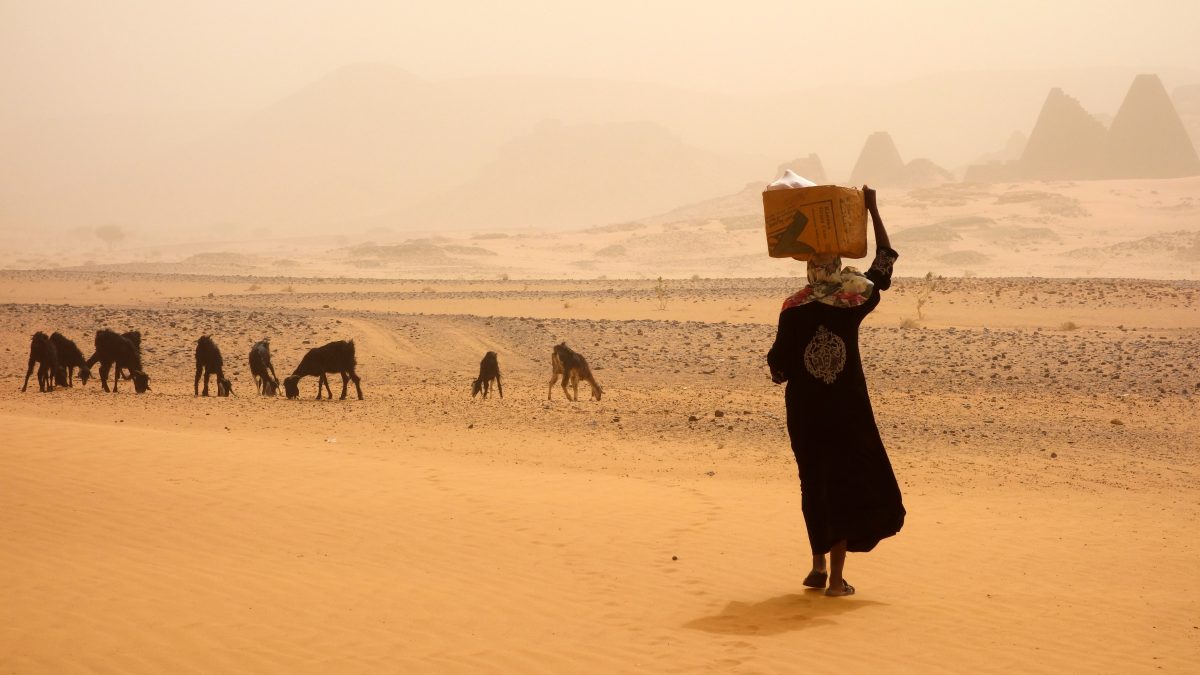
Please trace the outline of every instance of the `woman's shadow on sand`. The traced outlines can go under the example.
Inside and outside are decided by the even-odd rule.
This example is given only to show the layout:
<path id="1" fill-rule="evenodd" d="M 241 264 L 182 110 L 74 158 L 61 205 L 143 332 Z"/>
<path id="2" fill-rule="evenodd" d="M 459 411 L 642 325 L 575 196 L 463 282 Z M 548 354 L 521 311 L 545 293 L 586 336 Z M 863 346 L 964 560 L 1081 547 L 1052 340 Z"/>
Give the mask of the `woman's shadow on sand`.
<path id="1" fill-rule="evenodd" d="M 718 614 L 699 618 L 684 624 L 685 628 L 720 634 L 745 635 L 773 635 L 815 626 L 835 623 L 829 617 L 871 606 L 885 604 L 880 602 L 850 598 L 826 598 L 821 590 L 814 590 L 801 593 L 787 594 L 756 603 L 732 601 Z"/>

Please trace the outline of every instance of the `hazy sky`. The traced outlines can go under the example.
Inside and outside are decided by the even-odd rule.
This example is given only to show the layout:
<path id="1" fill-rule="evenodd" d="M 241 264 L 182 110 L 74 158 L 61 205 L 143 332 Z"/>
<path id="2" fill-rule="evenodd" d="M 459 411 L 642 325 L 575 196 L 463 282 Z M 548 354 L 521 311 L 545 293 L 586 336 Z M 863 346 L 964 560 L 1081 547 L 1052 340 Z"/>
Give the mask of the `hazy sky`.
<path id="1" fill-rule="evenodd" d="M 256 1 L 0 0 L 0 115 L 22 117 L 56 114 L 260 107 L 344 64 L 371 60 L 398 65 L 428 79 L 491 74 L 568 75 L 669 83 L 695 89 L 745 92 L 780 87 L 795 89 L 827 81 L 871 82 L 904 79 L 937 71 L 1105 66 L 1200 67 L 1194 32 L 1200 24 L 1200 3 L 1195 0 L 1008 0 L 1003 2 L 859 0 L 855 3 L 764 0 L 741 2 L 595 0 L 393 1 L 261 0 Z"/>

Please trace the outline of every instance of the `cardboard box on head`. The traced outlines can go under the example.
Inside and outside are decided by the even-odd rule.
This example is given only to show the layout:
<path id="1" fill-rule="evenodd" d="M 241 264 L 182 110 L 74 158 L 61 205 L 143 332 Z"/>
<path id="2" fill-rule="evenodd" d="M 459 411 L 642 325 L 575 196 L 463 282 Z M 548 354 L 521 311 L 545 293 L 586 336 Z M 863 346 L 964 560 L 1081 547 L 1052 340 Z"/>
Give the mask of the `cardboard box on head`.
<path id="1" fill-rule="evenodd" d="M 808 260 L 825 255 L 836 255 L 846 258 L 864 258 L 867 254 L 867 214 L 862 192 L 858 189 L 835 186 L 818 186 L 788 170 L 784 176 L 767 187 L 763 193 L 763 200 L 768 252 L 771 257 Z"/>

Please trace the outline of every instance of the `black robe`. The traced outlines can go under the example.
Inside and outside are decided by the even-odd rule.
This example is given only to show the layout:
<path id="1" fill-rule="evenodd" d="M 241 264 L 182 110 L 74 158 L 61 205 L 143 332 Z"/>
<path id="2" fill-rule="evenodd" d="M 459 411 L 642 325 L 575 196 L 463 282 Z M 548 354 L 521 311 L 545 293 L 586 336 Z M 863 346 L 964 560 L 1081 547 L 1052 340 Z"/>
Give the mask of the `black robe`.
<path id="1" fill-rule="evenodd" d="M 898 254 L 891 249 L 880 248 L 870 269 L 865 274 L 875 285 L 870 297 L 858 307 L 836 307 L 816 301 L 782 310 L 776 338 L 767 359 L 775 381 L 787 381 L 786 395 L 787 425 L 801 480 L 803 512 L 813 555 L 827 553 L 836 542 L 846 538 L 848 551 L 869 552 L 882 539 L 896 534 L 902 527 L 905 514 L 900 491 L 876 425 L 862 369 L 858 341 L 858 325 L 879 304 L 882 292 L 890 287 L 892 265 Z"/>

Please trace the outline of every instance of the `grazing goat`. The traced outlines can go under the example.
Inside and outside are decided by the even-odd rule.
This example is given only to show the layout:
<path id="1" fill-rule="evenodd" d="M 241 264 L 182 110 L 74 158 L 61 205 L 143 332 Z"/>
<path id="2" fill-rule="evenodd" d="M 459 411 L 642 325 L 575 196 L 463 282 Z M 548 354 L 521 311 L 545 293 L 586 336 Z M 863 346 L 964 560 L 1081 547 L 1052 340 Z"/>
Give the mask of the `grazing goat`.
<path id="1" fill-rule="evenodd" d="M 134 330 L 120 334 L 132 343 L 140 360 L 141 357 L 141 344 L 142 336 L 139 330 Z M 117 370 L 117 376 L 122 376 L 121 368 Z M 131 375 L 123 375 L 127 379 L 131 379 Z"/>
<path id="2" fill-rule="evenodd" d="M 39 331 L 32 335 L 27 371 L 21 391 L 25 392 L 36 361 L 39 365 L 38 370 L 38 385 L 41 392 L 54 391 L 54 376 L 59 366 L 55 347 L 49 336 L 43 332 Z"/>
<path id="3" fill-rule="evenodd" d="M 223 358 L 218 347 L 208 334 L 198 339 L 195 353 L 196 369 L 194 387 L 194 395 L 199 396 L 199 383 L 202 376 L 204 380 L 203 395 L 209 397 L 209 384 L 210 376 L 215 374 L 217 379 L 217 395 L 222 397 L 231 395 L 233 392 L 231 382 L 225 378 L 223 371 Z"/>
<path id="4" fill-rule="evenodd" d="M 276 396 L 279 385 L 279 381 L 272 366 L 268 338 L 264 338 L 253 346 L 249 354 L 249 367 L 256 384 L 256 388 L 263 396 Z"/>
<path id="5" fill-rule="evenodd" d="M 554 346 L 552 354 L 552 378 L 549 383 L 548 401 L 552 398 L 552 393 L 556 380 L 561 376 L 562 380 L 561 384 L 564 394 L 569 401 L 578 401 L 578 383 L 580 379 L 586 380 L 591 386 L 592 397 L 597 401 L 601 400 L 602 390 L 595 380 L 586 361 L 583 356 L 571 350 L 564 342 Z M 574 392 L 574 397 L 568 390 L 568 384 L 572 385 Z"/>
<path id="6" fill-rule="evenodd" d="M 135 330 L 133 331 L 129 331 L 121 334 L 122 337 L 130 341 L 133 345 L 139 359 L 141 355 L 141 335 L 140 331 Z M 130 374 L 123 374 L 123 369 L 119 367 L 116 371 L 116 375 L 118 378 L 123 376 L 126 379 L 131 379 Z"/>
<path id="7" fill-rule="evenodd" d="M 480 362 L 479 374 L 472 387 L 472 398 L 481 393 L 483 399 L 487 399 L 490 389 L 491 382 L 494 378 L 499 394 L 500 398 L 503 398 L 503 393 L 496 351 L 488 351 Z"/>
<path id="8" fill-rule="evenodd" d="M 149 377 L 142 369 L 140 349 L 140 333 L 135 331 L 121 335 L 107 329 L 97 331 L 95 339 L 95 351 L 85 364 L 85 368 L 89 370 L 93 363 L 100 362 L 99 374 L 105 392 L 109 391 L 107 380 L 109 370 L 115 366 L 112 392 L 117 393 L 117 384 L 121 378 L 122 369 L 129 370 L 129 378 L 133 381 L 136 393 L 141 393 L 150 390 Z"/>
<path id="9" fill-rule="evenodd" d="M 301 378 L 307 376 L 319 376 L 318 385 L 317 400 L 321 400 L 321 389 L 323 385 L 331 400 L 332 394 L 325 373 L 340 373 L 343 381 L 343 387 L 340 399 L 346 399 L 348 382 L 352 380 L 356 387 L 358 398 L 362 401 L 363 395 L 359 378 L 355 372 L 356 363 L 354 341 L 337 341 L 309 350 L 291 376 L 284 380 L 286 397 L 290 399 L 299 397 L 298 383 Z"/>
<path id="10" fill-rule="evenodd" d="M 85 385 L 91 374 L 87 367 L 83 354 L 73 341 L 56 331 L 49 337 L 57 352 L 59 369 L 56 374 L 57 383 L 62 386 L 73 387 L 74 369 L 78 368 L 81 385 Z"/>

